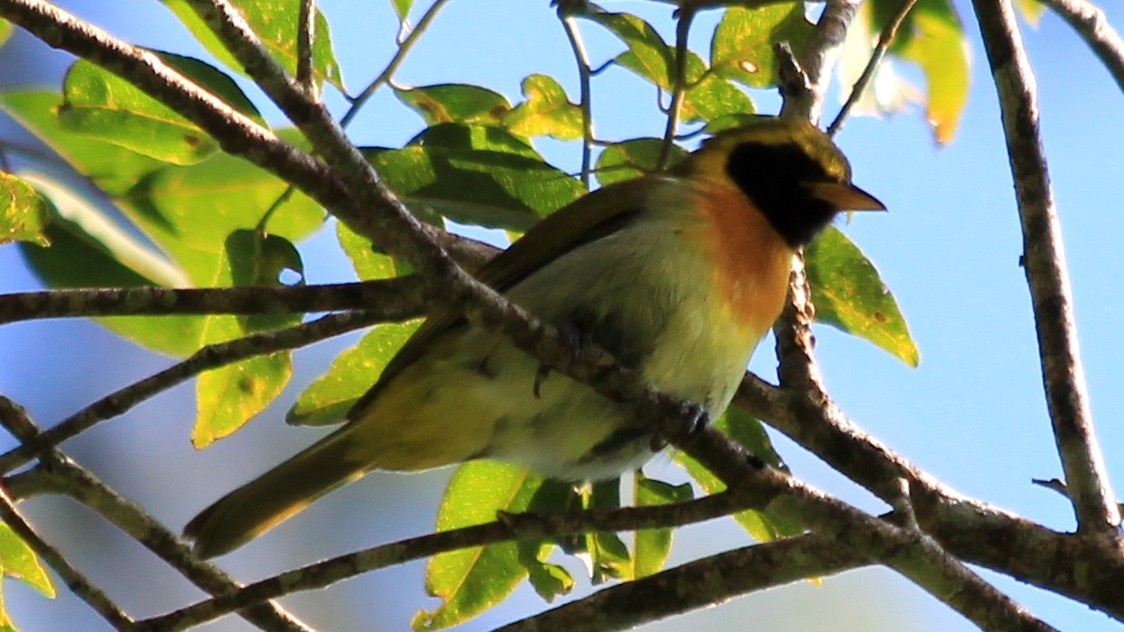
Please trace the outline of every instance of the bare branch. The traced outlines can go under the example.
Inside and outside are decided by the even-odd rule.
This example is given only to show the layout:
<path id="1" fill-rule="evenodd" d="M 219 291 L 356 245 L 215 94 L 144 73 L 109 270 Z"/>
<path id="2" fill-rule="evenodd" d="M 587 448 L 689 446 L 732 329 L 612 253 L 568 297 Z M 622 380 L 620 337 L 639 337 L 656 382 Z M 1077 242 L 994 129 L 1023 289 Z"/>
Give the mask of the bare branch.
<path id="1" fill-rule="evenodd" d="M 313 48 L 316 35 L 316 18 L 317 12 L 315 0 L 300 0 L 297 27 L 297 55 L 296 80 L 310 98 L 316 98 L 317 93 L 316 80 L 314 76 L 314 67 Z"/>
<path id="2" fill-rule="evenodd" d="M 0 295 L 0 324 L 29 320 L 66 317 L 89 317 L 188 314 L 282 314 L 364 309 L 374 307 L 389 321 L 405 320 L 423 314 L 425 305 L 420 281 L 414 276 L 393 279 L 352 283 L 289 287 L 255 287 L 188 289 L 173 289 L 147 286 L 131 288 L 99 288 L 26 292 Z"/>
<path id="3" fill-rule="evenodd" d="M 1124 41 L 1119 34 L 1108 22 L 1103 10 L 1087 0 L 1039 0 L 1057 13 L 1081 36 L 1100 59 L 1113 77 L 1121 90 L 1124 90 Z"/>
<path id="4" fill-rule="evenodd" d="M 566 12 L 566 4 L 561 1 L 558 5 L 558 14 L 574 55 L 578 72 L 583 135 L 582 140 L 581 181 L 586 190 L 590 189 L 591 160 L 592 156 L 593 134 L 591 83 L 592 75 L 590 61 L 576 18 Z"/>
<path id="5" fill-rule="evenodd" d="M 1030 288 L 1048 406 L 1055 437 L 1080 531 L 1118 538 L 1121 519 L 1096 438 L 1078 342 L 1071 289 L 1060 224 L 1049 185 L 1047 163 L 1040 137 L 1035 79 L 1021 41 L 1010 0 L 973 0 L 999 99 L 1024 240 L 1023 265 Z"/>

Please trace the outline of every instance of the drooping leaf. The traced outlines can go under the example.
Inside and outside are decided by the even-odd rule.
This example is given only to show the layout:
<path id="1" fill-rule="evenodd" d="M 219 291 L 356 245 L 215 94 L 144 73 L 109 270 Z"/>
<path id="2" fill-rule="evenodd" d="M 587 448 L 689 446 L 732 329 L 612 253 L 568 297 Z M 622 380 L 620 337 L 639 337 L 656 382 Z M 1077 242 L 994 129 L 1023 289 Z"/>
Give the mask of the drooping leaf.
<path id="1" fill-rule="evenodd" d="M 709 71 L 704 61 L 694 51 L 688 51 L 684 75 L 685 90 L 682 105 L 681 117 L 684 122 L 708 121 L 729 115 L 750 113 L 755 110 L 749 97 L 730 81 Z M 673 75 L 664 75 L 651 74 L 652 68 L 644 64 L 640 58 L 632 51 L 627 51 L 615 58 L 616 63 L 651 81 L 664 90 L 670 92 L 674 87 Z M 673 49 L 668 46 L 668 54 L 673 56 Z"/>
<path id="2" fill-rule="evenodd" d="M 218 143 L 195 124 L 118 76 L 90 62 L 79 60 L 70 67 L 64 80 L 64 101 L 57 114 L 64 128 L 75 133 L 93 137 L 172 164 L 187 165 L 202 161 L 219 150 Z M 232 80 L 220 71 L 198 60 L 168 53 L 159 53 L 162 59 L 205 89 L 210 91 L 236 109 L 264 123 L 254 107 Z"/>
<path id="3" fill-rule="evenodd" d="M 914 62 L 921 68 L 927 84 L 928 91 L 926 114 L 937 142 L 943 145 L 948 144 L 954 137 L 968 99 L 970 80 L 969 56 L 967 39 L 961 22 L 949 0 L 920 0 L 903 25 L 902 31 L 913 35 L 894 51 L 903 58 Z"/>
<path id="4" fill-rule="evenodd" d="M 46 597 L 55 598 L 56 592 L 50 579 L 33 550 L 6 524 L 0 522 L 0 567 L 4 576 L 16 578 L 27 584 Z"/>
<path id="5" fill-rule="evenodd" d="M 375 383 L 388 362 L 417 328 L 420 320 L 401 323 L 380 324 L 365 334 L 357 344 L 338 355 L 324 374 L 316 378 L 300 395 L 286 416 L 286 422 L 296 425 L 324 425 L 339 422 L 358 399 Z"/>
<path id="6" fill-rule="evenodd" d="M 605 148 L 598 157 L 595 167 L 595 172 L 602 187 L 613 183 L 634 178 L 654 171 L 664 142 L 656 138 L 636 138 L 613 144 Z M 687 155 L 686 151 L 677 145 L 673 145 L 670 151 L 669 165 L 674 165 Z"/>
<path id="7" fill-rule="evenodd" d="M 410 10 L 413 4 L 413 0 L 390 0 L 400 23 L 405 23 Z"/>
<path id="8" fill-rule="evenodd" d="M 919 363 L 919 351 L 909 332 L 907 324 L 893 296 L 883 282 L 876 268 L 855 244 L 834 227 L 829 227 L 806 250 L 808 276 L 816 309 L 816 320 L 830 324 L 846 332 L 869 341 L 913 367 Z"/>
<path id="9" fill-rule="evenodd" d="M 22 241 L 46 247 L 50 243 L 44 233 L 51 216 L 48 202 L 24 180 L 10 173 L 0 172 L 0 245 L 14 241 Z"/>
<path id="10" fill-rule="evenodd" d="M 337 222 L 337 238 L 341 247 L 351 262 L 359 279 L 368 280 L 389 278 L 408 274 L 411 270 L 408 264 L 398 261 L 387 255 L 375 251 L 372 247 L 371 241 L 355 233 L 342 222 Z"/>
<path id="11" fill-rule="evenodd" d="M 631 578 L 639 579 L 656 573 L 663 569 L 671 549 L 672 537 L 672 528 L 645 529 L 635 532 Z M 677 486 L 658 480 L 649 478 L 638 472 L 634 478 L 636 506 L 654 506 L 687 501 L 693 499 L 693 491 L 689 482 Z"/>
<path id="12" fill-rule="evenodd" d="M 549 75 L 535 74 L 524 79 L 522 86 L 523 93 L 526 100 L 504 116 L 504 125 L 515 134 L 528 137 L 549 136 L 562 140 L 575 140 L 583 137 L 582 110 L 577 104 L 570 102 L 562 86 Z"/>
<path id="13" fill-rule="evenodd" d="M 191 438 L 194 446 L 201 449 L 232 433 L 261 411 L 278 396 L 290 379 L 292 372 L 292 352 L 285 351 L 252 358 L 202 373 L 197 380 L 196 389 L 198 411 Z"/>
<path id="14" fill-rule="evenodd" d="M 231 0 L 264 45 L 290 74 L 295 74 L 298 57 L 298 24 L 300 0 Z M 163 0 L 164 4 L 179 18 L 200 43 L 222 63 L 240 73 L 244 72 L 243 67 L 227 50 L 201 18 L 194 11 L 187 0 Z M 317 10 L 312 50 L 313 74 L 319 84 L 326 81 L 344 91 L 342 76 L 334 55 L 328 22 L 322 12 Z"/>
<path id="15" fill-rule="evenodd" d="M 612 31 L 629 49 L 616 59 L 620 63 L 621 58 L 626 58 L 631 69 L 662 87 L 669 85 L 675 65 L 674 49 L 668 45 L 651 25 L 639 17 L 624 13 L 611 13 L 593 10 L 579 13 L 583 17 L 591 20 Z"/>
<path id="16" fill-rule="evenodd" d="M 760 421 L 738 408 L 731 405 L 720 419 L 714 422 L 714 427 L 744 446 L 753 454 L 774 467 L 784 467 L 779 456 L 775 451 Z M 770 541 L 780 536 L 794 535 L 800 532 L 801 526 L 793 522 L 785 515 L 774 515 L 768 512 L 749 509 L 733 514 L 733 518 L 751 537 L 760 542 Z M 675 458 L 708 495 L 726 490 L 725 484 L 702 465 L 684 453 L 678 453 Z"/>
<path id="17" fill-rule="evenodd" d="M 11 23 L 8 20 L 0 18 L 0 45 L 3 45 L 8 39 L 13 31 Z"/>
<path id="18" fill-rule="evenodd" d="M 632 556 L 627 546 L 616 532 L 593 532 L 584 535 L 584 545 L 589 575 L 592 583 L 596 585 L 613 579 L 628 580 L 633 578 Z M 620 495 L 620 479 L 613 479 L 590 484 L 582 493 L 583 508 L 591 510 L 612 511 L 619 509 L 622 505 Z"/>
<path id="19" fill-rule="evenodd" d="M 396 89 L 395 93 L 399 100 L 422 116 L 426 123 L 431 126 L 441 123 L 471 123 L 487 125 L 501 125 L 505 116 L 512 108 L 506 97 L 492 90 L 478 86 L 465 84 L 438 84 L 407 89 Z"/>
<path id="20" fill-rule="evenodd" d="M 714 72 L 722 76 L 756 88 L 776 86 L 776 60 L 772 44 L 781 41 L 788 42 L 799 59 L 803 52 L 813 29 L 806 17 L 803 2 L 781 2 L 753 8 L 731 6 L 727 8 L 712 37 L 710 55 L 710 64 Z"/>
<path id="21" fill-rule="evenodd" d="M 530 574 L 524 564 L 541 556 L 521 554 L 520 547 L 528 544 L 503 543 L 440 554 L 432 558 L 427 566 L 426 587 L 430 594 L 443 600 L 443 604 L 433 611 L 421 611 L 415 617 L 412 624 L 414 630 L 433 630 L 447 628 L 470 619 L 503 600 Z M 565 486 L 546 482 L 514 466 L 488 461 L 480 461 L 461 465 L 454 474 L 438 512 L 437 529 L 441 531 L 493 521 L 498 511 L 515 512 L 527 511 L 537 506 L 536 499 L 540 494 L 548 499 L 537 501 L 549 505 L 564 492 Z"/>
<path id="22" fill-rule="evenodd" d="M 225 243 L 226 256 L 230 262 L 232 283 L 235 287 L 282 287 L 305 284 L 303 261 L 294 244 L 284 237 L 258 230 L 238 229 L 229 234 Z M 301 313 L 272 313 L 240 315 L 243 328 L 248 332 L 286 327 L 298 324 L 302 319 Z M 298 279 L 290 283 L 285 281 L 286 272 L 296 274 Z"/>

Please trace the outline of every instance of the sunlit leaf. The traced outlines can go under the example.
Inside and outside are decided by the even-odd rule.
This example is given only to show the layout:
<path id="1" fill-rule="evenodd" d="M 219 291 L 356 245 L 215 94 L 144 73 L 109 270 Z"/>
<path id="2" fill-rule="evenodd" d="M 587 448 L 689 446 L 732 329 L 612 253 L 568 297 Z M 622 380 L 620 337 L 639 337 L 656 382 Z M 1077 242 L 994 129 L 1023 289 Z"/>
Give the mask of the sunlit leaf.
<path id="1" fill-rule="evenodd" d="M 341 421 L 356 401 L 361 396 L 375 383 L 387 364 L 418 326 L 420 321 L 411 321 L 404 323 L 388 323 L 379 325 L 367 332 L 357 344 L 339 354 L 324 374 L 316 378 L 300 395 L 286 416 L 286 422 L 296 425 L 325 425 Z"/>
<path id="2" fill-rule="evenodd" d="M 856 245 L 835 228 L 829 227 L 806 249 L 808 278 L 811 284 L 817 320 L 837 327 L 843 331 L 867 340 L 890 353 L 910 366 L 919 364 L 919 351 L 909 332 L 907 324 L 892 294 L 883 282 L 877 270 Z"/>
<path id="3" fill-rule="evenodd" d="M 471 123 L 501 125 L 505 116 L 512 108 L 506 97 L 492 90 L 478 86 L 463 84 L 438 84 L 407 89 L 395 89 L 395 94 L 401 101 L 422 116 L 428 125 L 453 122 L 458 123 Z"/>
<path id="4" fill-rule="evenodd" d="M 588 11 L 579 15 L 598 23 L 611 31 L 628 47 L 627 51 L 617 58 L 618 62 L 623 58 L 628 60 L 629 67 L 641 75 L 661 86 L 669 85 L 674 65 L 674 49 L 668 46 L 654 28 L 642 19 L 631 14 Z"/>
<path id="5" fill-rule="evenodd" d="M 11 23 L 7 20 L 0 18 L 0 45 L 6 42 L 11 35 L 13 31 Z"/>
<path id="6" fill-rule="evenodd" d="M 90 62 L 79 60 L 70 67 L 64 80 L 64 101 L 58 112 L 63 127 L 70 131 L 99 139 L 163 161 L 181 165 L 194 164 L 219 151 L 218 143 L 194 123 L 116 75 Z M 234 82 L 220 71 L 198 60 L 168 53 L 159 53 L 165 62 L 236 109 L 260 121 L 260 115 Z"/>
<path id="7" fill-rule="evenodd" d="M 780 41 L 788 42 L 799 59 L 802 55 L 812 31 L 812 25 L 805 16 L 804 2 L 779 2 L 753 8 L 732 6 L 727 8 L 715 31 L 711 41 L 710 64 L 714 71 L 722 76 L 756 88 L 762 88 L 776 85 L 776 61 L 773 44 Z"/>
<path id="8" fill-rule="evenodd" d="M 530 574 L 524 564 L 539 555 L 528 555 L 519 549 L 527 543 L 506 542 L 498 544 L 444 553 L 432 558 L 427 566 L 426 587 L 430 594 L 441 599 L 443 603 L 436 610 L 419 612 L 411 624 L 416 631 L 442 629 L 464 622 L 505 599 Z M 540 494 L 549 499 L 538 501 L 550 505 L 550 500 L 564 495 L 565 486 L 555 483 L 548 483 L 516 467 L 489 461 L 480 461 L 463 465 L 454 473 L 438 512 L 437 529 L 441 531 L 493 521 L 498 511 L 521 512 L 534 508 L 536 499 Z"/>
<path id="9" fill-rule="evenodd" d="M 652 138 L 637 138 L 613 144 L 605 148 L 598 157 L 595 168 L 595 172 L 599 182 L 603 186 L 641 176 L 655 170 L 663 144 L 662 139 Z M 672 145 L 668 164 L 673 165 L 687 155 L 686 151 L 677 145 Z"/>
<path id="10" fill-rule="evenodd" d="M 10 173 L 0 172 L 0 245 L 14 241 L 23 241 L 46 247 L 50 243 L 44 233 L 51 216 L 48 203 L 24 180 Z"/>
<path id="11" fill-rule="evenodd" d="M 27 584 L 46 597 L 53 598 L 57 595 L 50 579 L 33 550 L 6 524 L 0 522 L 0 566 L 4 576 L 16 578 Z"/>
<path id="12" fill-rule="evenodd" d="M 406 20 L 410 10 L 413 4 L 413 0 L 390 0 L 400 23 L 404 23 Z"/>
<path id="13" fill-rule="evenodd" d="M 541 136 L 549 136 L 562 140 L 575 140 L 583 137 L 582 110 L 577 104 L 570 102 L 562 86 L 555 80 L 547 75 L 536 74 L 528 77 L 523 81 L 522 88 L 526 100 L 504 116 L 504 125 L 515 134 L 528 137 Z"/>
<path id="14" fill-rule="evenodd" d="M 722 417 L 713 423 L 714 428 L 726 433 L 733 439 L 747 448 L 750 452 L 770 465 L 783 468 L 780 456 L 775 452 L 761 422 L 739 408 L 731 406 Z M 780 536 L 793 535 L 800 532 L 801 526 L 790 520 L 787 515 L 776 515 L 766 512 L 750 509 L 733 514 L 735 521 L 754 539 L 760 542 L 770 541 Z M 675 458 L 707 494 L 714 494 L 725 490 L 726 486 L 721 480 L 692 458 L 680 452 Z"/>
<path id="15" fill-rule="evenodd" d="M 1015 5 L 1019 10 L 1023 17 L 1032 27 L 1036 28 L 1047 7 L 1038 0 L 1016 0 Z"/>
<path id="16" fill-rule="evenodd" d="M 264 45 L 290 74 L 295 74 L 298 57 L 298 24 L 300 0 L 231 0 Z M 238 62 L 191 7 L 189 0 L 163 0 L 164 4 L 179 18 L 201 44 L 222 63 L 238 72 L 244 72 L 242 64 Z M 317 9 L 312 50 L 313 74 L 319 82 L 326 81 L 343 90 L 342 76 L 333 52 L 329 26 L 324 14 Z"/>
<path id="17" fill-rule="evenodd" d="M 671 549 L 672 537 L 672 528 L 638 530 L 635 534 L 633 557 L 633 567 L 631 575 L 633 579 L 639 579 L 656 573 L 663 569 Z M 637 506 L 654 506 L 687 501 L 693 499 L 693 491 L 689 482 L 677 486 L 647 477 L 637 472 L 635 479 L 635 496 Z"/>
<path id="18" fill-rule="evenodd" d="M 199 450 L 232 433 L 261 411 L 280 394 L 292 374 L 292 353 L 287 351 L 256 357 L 202 373 L 197 380 L 196 387 L 198 411 L 191 438 L 194 446 Z"/>
<path id="19" fill-rule="evenodd" d="M 938 144 L 948 144 L 954 137 L 968 99 L 970 79 L 968 42 L 962 24 L 949 0 L 920 0 L 908 17 L 900 32 L 913 34 L 893 49 L 902 58 L 915 62 L 922 69 L 928 88 L 926 114 Z"/>
<path id="20" fill-rule="evenodd" d="M 586 559 L 591 582 L 595 585 L 614 579 L 625 580 L 632 579 L 632 556 L 625 543 L 616 532 L 593 532 L 584 535 L 584 556 L 578 556 Z M 621 508 L 620 487 L 620 479 L 594 482 L 582 491 L 583 508 L 588 510 L 613 511 Z"/>

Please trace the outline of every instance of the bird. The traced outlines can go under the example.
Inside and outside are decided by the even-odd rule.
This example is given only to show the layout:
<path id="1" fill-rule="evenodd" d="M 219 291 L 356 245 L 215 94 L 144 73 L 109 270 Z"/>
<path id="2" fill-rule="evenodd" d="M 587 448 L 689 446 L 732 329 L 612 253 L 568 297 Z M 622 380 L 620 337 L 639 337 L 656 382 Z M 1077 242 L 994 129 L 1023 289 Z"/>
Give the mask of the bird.
<path id="1" fill-rule="evenodd" d="M 658 391 L 697 404 L 716 418 L 727 409 L 755 348 L 783 309 L 794 252 L 808 243 L 842 211 L 886 210 L 880 201 L 851 182 L 851 165 L 831 139 L 806 120 L 763 116 L 753 122 L 715 134 L 669 170 L 607 185 L 547 216 L 477 272 L 478 279 L 540 319 L 602 347 Z M 454 311 L 433 312 L 391 360 L 368 392 L 351 408 L 345 424 L 310 447 L 211 504 L 188 523 L 183 531 L 201 558 L 227 554 L 284 521 L 323 495 L 374 470 L 419 471 L 482 458 L 520 465 L 545 477 L 574 482 L 604 480 L 641 466 L 663 447 L 651 430 L 628 414 L 623 404 L 606 399 L 589 386 L 548 370 L 499 332 L 473 325 Z"/>

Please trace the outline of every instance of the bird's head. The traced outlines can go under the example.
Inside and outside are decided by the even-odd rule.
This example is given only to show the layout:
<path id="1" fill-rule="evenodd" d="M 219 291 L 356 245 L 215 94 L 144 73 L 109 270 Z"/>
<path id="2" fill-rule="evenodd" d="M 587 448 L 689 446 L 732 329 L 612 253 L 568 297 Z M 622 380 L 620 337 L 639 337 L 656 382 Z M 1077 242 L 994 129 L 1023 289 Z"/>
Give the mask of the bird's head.
<path id="1" fill-rule="evenodd" d="M 744 193 L 792 248 L 805 245 L 841 211 L 885 210 L 885 206 L 877 199 L 851 183 L 851 170 L 847 159 L 827 135 L 804 120 L 772 117 L 763 117 L 758 121 L 716 134 L 674 168 L 673 172 L 684 177 L 709 177 L 728 181 Z"/>

